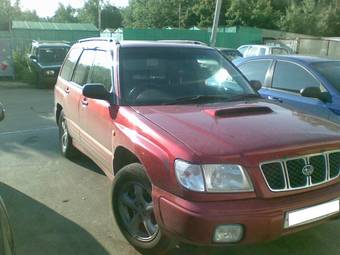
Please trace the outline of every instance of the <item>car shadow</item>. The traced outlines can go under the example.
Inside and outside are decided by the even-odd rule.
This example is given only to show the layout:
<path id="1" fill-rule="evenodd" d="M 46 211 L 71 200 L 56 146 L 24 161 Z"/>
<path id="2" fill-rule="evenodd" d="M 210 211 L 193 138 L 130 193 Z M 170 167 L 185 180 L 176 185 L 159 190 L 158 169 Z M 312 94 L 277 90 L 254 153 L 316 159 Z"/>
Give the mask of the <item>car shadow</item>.
<path id="1" fill-rule="evenodd" d="M 37 201 L 3 183 L 0 183 L 0 193 L 7 207 L 11 224 L 13 228 L 15 245 L 18 255 L 23 254 L 46 255 L 58 255 L 62 254 L 73 255 L 80 254 L 109 255 L 108 251 L 92 236 L 84 229 L 78 225 Z"/>

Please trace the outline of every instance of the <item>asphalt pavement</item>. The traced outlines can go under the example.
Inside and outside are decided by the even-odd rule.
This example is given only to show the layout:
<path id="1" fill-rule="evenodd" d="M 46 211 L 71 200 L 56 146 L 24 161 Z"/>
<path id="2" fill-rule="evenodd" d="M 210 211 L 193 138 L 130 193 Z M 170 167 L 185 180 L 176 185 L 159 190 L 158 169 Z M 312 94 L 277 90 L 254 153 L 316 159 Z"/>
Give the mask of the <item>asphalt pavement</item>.
<path id="1" fill-rule="evenodd" d="M 6 106 L 6 119 L 0 123 L 0 194 L 6 203 L 14 231 L 14 237 L 18 255 L 114 255 L 135 255 L 139 254 L 128 244 L 120 233 L 111 213 L 110 196 L 110 190 L 111 182 L 91 160 L 84 156 L 72 161 L 63 158 L 59 151 L 56 126 L 53 111 L 53 91 L 34 89 L 24 84 L 0 81 L 0 101 Z M 265 244 L 246 246 L 237 246 L 214 250 L 185 246 L 171 250 L 170 255 L 221 254 L 242 255 L 284 255 L 288 254 L 293 255 L 334 255 L 340 254 L 340 241 L 339 237 L 340 221 L 334 221 Z"/>

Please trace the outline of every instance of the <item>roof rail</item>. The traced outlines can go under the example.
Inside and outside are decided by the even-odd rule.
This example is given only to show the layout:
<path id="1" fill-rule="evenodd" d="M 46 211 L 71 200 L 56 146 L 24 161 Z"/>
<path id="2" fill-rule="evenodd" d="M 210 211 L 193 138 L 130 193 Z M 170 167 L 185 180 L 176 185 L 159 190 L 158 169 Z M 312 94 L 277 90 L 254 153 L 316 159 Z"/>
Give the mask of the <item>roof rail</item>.
<path id="1" fill-rule="evenodd" d="M 203 45 L 207 46 L 207 44 L 203 42 L 199 41 L 189 40 L 158 40 L 159 42 L 170 43 L 181 43 L 190 44 Z"/>
<path id="2" fill-rule="evenodd" d="M 116 40 L 112 38 L 98 37 L 92 37 L 94 38 L 89 38 L 81 39 L 77 42 L 81 43 L 84 42 L 97 41 L 101 41 L 112 42 L 119 43 L 119 41 L 116 41 Z"/>

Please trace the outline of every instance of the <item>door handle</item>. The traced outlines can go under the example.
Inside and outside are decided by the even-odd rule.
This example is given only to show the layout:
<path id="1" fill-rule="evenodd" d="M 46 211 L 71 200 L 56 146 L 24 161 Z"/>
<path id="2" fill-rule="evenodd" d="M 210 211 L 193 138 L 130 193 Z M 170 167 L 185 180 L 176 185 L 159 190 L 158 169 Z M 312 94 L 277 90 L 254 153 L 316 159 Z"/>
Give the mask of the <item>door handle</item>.
<path id="1" fill-rule="evenodd" d="M 81 101 L 82 105 L 84 106 L 88 106 L 88 103 L 87 98 L 83 98 Z"/>
<path id="2" fill-rule="evenodd" d="M 278 98 L 279 97 L 268 96 L 269 101 L 270 100 L 277 101 L 281 103 L 283 102 L 282 99 Z"/>

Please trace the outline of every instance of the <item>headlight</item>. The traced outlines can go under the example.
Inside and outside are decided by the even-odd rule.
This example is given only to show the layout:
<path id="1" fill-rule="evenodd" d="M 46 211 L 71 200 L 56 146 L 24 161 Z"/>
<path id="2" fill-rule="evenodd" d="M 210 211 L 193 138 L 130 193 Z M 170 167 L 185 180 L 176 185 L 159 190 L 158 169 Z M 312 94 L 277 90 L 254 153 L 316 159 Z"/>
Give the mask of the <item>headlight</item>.
<path id="1" fill-rule="evenodd" d="M 249 192 L 254 190 L 252 183 L 245 169 L 238 165 L 226 164 L 216 164 L 196 165 L 185 162 L 181 160 L 175 160 L 175 170 L 177 178 L 181 185 L 190 190 L 196 191 L 218 193 L 227 192 Z"/>
<path id="2" fill-rule="evenodd" d="M 242 192 L 253 191 L 253 187 L 249 177 L 246 171 L 241 166 L 237 165 L 232 165 L 226 164 L 228 165 L 204 165 L 202 166 L 205 178 L 206 186 L 206 190 L 209 192 Z"/>
<path id="3" fill-rule="evenodd" d="M 205 191 L 205 188 L 203 174 L 200 166 L 191 164 L 188 163 L 180 160 L 176 160 L 175 163 L 175 170 L 177 178 L 181 185 L 190 190 L 197 191 L 201 191 L 201 192 Z"/>
<path id="4" fill-rule="evenodd" d="M 45 74 L 48 76 L 52 76 L 56 73 L 55 72 L 54 70 L 49 70 L 45 71 Z"/>

